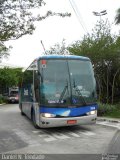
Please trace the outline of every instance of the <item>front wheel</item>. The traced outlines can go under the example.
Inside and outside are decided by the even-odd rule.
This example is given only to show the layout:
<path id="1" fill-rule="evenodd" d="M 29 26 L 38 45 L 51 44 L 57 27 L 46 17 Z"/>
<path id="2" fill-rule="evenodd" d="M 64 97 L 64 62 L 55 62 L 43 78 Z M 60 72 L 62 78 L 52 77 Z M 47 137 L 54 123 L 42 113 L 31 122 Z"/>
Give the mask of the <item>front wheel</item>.
<path id="1" fill-rule="evenodd" d="M 32 120 L 33 124 L 36 129 L 39 129 L 39 127 L 36 123 L 35 113 L 36 112 L 32 111 Z"/>
<path id="2" fill-rule="evenodd" d="M 25 115 L 22 109 L 22 104 L 20 104 L 21 115 L 24 116 Z"/>

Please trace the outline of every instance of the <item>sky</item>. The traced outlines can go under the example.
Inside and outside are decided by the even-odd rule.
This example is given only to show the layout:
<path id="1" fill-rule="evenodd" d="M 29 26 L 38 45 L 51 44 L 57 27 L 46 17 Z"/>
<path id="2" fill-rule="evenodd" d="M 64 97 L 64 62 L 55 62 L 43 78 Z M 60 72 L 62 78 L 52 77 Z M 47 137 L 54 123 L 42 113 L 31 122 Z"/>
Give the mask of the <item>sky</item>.
<path id="1" fill-rule="evenodd" d="M 46 5 L 40 8 L 39 12 L 43 15 L 47 12 L 45 11 L 51 10 L 54 12 L 66 12 L 71 13 L 71 17 L 67 17 L 63 18 L 56 16 L 51 17 L 47 18 L 46 19 L 39 22 L 35 23 L 36 27 L 36 29 L 33 34 L 34 35 L 27 35 L 17 40 L 5 42 L 7 46 L 11 45 L 13 47 L 10 52 L 10 56 L 6 59 L 3 60 L 4 63 L 7 63 L 18 66 L 26 67 L 36 58 L 43 54 L 44 50 L 40 42 L 42 41 L 44 45 L 46 50 L 47 50 L 52 46 L 57 43 L 61 43 L 64 38 L 67 45 L 71 44 L 78 40 L 82 39 L 82 37 L 88 32 L 89 34 L 96 23 L 96 22 L 101 17 L 95 16 L 94 16 L 92 12 L 94 11 L 101 12 L 102 10 L 106 10 L 107 11 L 107 15 L 102 16 L 102 20 L 108 18 L 111 23 L 113 23 L 112 26 L 112 32 L 114 32 L 118 33 L 120 26 L 115 26 L 114 23 L 114 19 L 116 14 L 116 10 L 120 7 L 120 0 L 45 0 L 46 4 Z M 76 5 L 77 9 L 77 13 L 79 14 L 79 18 L 78 19 L 70 3 L 70 1 Z"/>

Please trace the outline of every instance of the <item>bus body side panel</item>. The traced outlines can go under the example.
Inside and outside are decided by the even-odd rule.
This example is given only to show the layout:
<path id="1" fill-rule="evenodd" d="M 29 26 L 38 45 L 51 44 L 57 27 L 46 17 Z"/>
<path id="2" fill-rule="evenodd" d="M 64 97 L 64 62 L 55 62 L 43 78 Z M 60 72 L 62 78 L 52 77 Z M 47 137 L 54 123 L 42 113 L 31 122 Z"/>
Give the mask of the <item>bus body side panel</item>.
<path id="1" fill-rule="evenodd" d="M 33 108 L 35 112 L 35 115 L 36 123 L 39 127 L 40 125 L 40 111 L 39 104 L 37 103 L 33 103 Z"/>
<path id="2" fill-rule="evenodd" d="M 22 110 L 25 114 L 27 117 L 31 118 L 31 108 L 33 104 L 33 98 L 32 89 L 32 85 L 30 84 L 28 85 L 22 86 L 21 91 L 21 98 Z"/>

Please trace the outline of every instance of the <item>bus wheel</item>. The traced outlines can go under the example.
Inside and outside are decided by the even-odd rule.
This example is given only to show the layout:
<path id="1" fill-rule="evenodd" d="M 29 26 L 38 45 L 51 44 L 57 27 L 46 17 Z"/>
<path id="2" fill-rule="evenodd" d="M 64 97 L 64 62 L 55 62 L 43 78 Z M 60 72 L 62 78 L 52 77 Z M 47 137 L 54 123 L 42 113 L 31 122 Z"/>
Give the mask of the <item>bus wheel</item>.
<path id="1" fill-rule="evenodd" d="M 23 117 L 25 115 L 22 109 L 22 104 L 20 104 L 21 114 Z"/>
<path id="2" fill-rule="evenodd" d="M 32 120 L 33 124 L 36 129 L 39 129 L 39 126 L 36 124 L 35 113 L 36 112 L 32 111 Z"/>

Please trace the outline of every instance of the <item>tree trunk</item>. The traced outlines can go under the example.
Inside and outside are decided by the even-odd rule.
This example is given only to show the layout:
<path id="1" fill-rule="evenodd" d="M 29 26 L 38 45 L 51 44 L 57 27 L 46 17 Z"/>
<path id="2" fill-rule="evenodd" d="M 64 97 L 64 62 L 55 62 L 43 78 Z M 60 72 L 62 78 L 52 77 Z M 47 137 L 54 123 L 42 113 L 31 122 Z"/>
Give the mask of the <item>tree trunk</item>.
<path id="1" fill-rule="evenodd" d="M 109 101 L 109 77 L 108 73 L 109 75 L 108 66 L 107 68 L 107 96 L 106 94 L 107 98 L 107 104 Z"/>
<path id="2" fill-rule="evenodd" d="M 112 105 L 114 102 L 114 89 L 115 79 L 117 75 L 120 70 L 120 69 L 118 69 L 115 74 L 113 78 L 112 91 Z"/>

